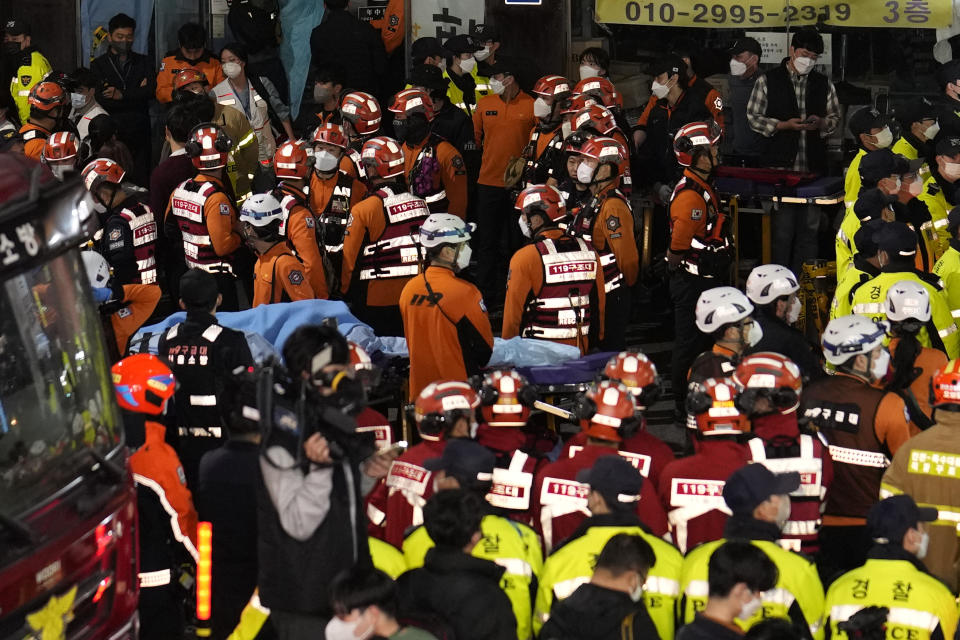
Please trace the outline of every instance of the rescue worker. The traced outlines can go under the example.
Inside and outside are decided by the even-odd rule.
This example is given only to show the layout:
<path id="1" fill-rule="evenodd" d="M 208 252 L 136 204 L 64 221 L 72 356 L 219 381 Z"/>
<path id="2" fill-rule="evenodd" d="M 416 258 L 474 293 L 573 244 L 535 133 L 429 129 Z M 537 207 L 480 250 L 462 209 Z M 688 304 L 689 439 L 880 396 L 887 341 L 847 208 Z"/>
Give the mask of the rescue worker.
<path id="1" fill-rule="evenodd" d="M 856 251 L 851 264 L 840 279 L 835 290 L 830 312 L 830 319 L 850 314 L 852 310 L 852 292 L 855 287 L 870 280 L 880 274 L 880 267 L 877 255 L 879 250 L 874 236 L 886 222 L 880 218 L 872 218 L 861 225 L 854 236 Z"/>
<path id="2" fill-rule="evenodd" d="M 882 478 L 880 494 L 882 498 L 903 494 L 910 496 L 922 507 L 938 509 L 938 517 L 929 526 L 929 551 L 923 560 L 932 575 L 942 581 L 955 593 L 960 585 L 960 574 L 956 563 L 957 553 L 960 546 L 956 533 L 956 524 L 960 516 L 960 508 L 957 504 L 957 492 L 955 468 L 951 463 L 957 454 L 956 428 L 960 421 L 960 369 L 957 361 L 951 361 L 929 373 L 928 378 L 934 422 L 933 426 L 910 438 L 897 452 Z"/>
<path id="3" fill-rule="evenodd" d="M 574 131 L 585 133 L 590 138 L 600 136 L 609 137 L 617 141 L 629 154 L 629 144 L 627 138 L 617 124 L 611 111 L 598 104 L 593 104 L 577 112 L 572 121 Z M 620 188 L 624 195 L 629 199 L 632 192 L 632 178 L 628 162 L 621 176 Z"/>
<path id="4" fill-rule="evenodd" d="M 724 528 L 722 539 L 708 542 L 691 551 L 684 559 L 682 574 L 679 619 L 686 623 L 692 622 L 697 612 L 705 608 L 707 597 L 708 565 L 713 552 L 728 540 L 746 540 L 760 548 L 777 567 L 779 576 L 775 586 L 760 595 L 762 603 L 755 611 L 736 620 L 744 630 L 766 618 L 777 617 L 789 619 L 804 638 L 822 638 L 823 588 L 814 563 L 808 557 L 784 549 L 777 543 L 791 508 L 791 495 L 801 487 L 800 474 L 794 471 L 774 473 L 762 464 L 749 464 L 731 474 L 723 488 L 723 500 L 732 514 Z"/>
<path id="5" fill-rule="evenodd" d="M 760 342 L 748 349 L 748 353 L 771 351 L 784 355 L 797 366 L 805 379 L 813 379 L 823 374 L 819 353 L 815 353 L 812 345 L 800 331 L 793 326 L 798 320 L 802 305 L 797 295 L 799 288 L 796 276 L 787 268 L 776 264 L 756 266 L 749 274 L 746 283 L 746 295 L 754 305 L 754 319 L 762 331 Z"/>
<path id="6" fill-rule="evenodd" d="M 710 181 L 718 162 L 718 145 L 721 132 L 715 124 L 697 122 L 682 127 L 675 136 L 673 146 L 678 163 L 685 168 L 681 179 L 674 191 L 670 203 L 670 242 L 667 252 L 670 296 L 674 306 L 675 342 L 671 363 L 672 378 L 678 409 L 683 406 L 687 372 L 697 355 L 707 348 L 706 340 L 696 328 L 696 308 L 702 292 L 726 282 L 732 257 L 732 236 L 726 214 L 721 211 Z"/>
<path id="7" fill-rule="evenodd" d="M 157 349 L 158 357 L 165 361 L 180 381 L 175 400 L 176 416 L 174 416 L 179 436 L 178 451 L 183 462 L 188 486 L 195 486 L 200 460 L 204 453 L 221 445 L 225 438 L 224 427 L 235 404 L 233 373 L 238 367 L 249 367 L 254 364 L 250 349 L 242 332 L 226 328 L 218 324 L 215 314 L 222 301 L 214 276 L 200 269 L 190 269 L 182 276 L 180 282 L 180 308 L 186 311 L 186 320 L 170 327 L 160 338 Z"/>
<path id="8" fill-rule="evenodd" d="M 875 388 L 876 384 L 886 376 L 890 358 L 884 344 L 886 326 L 859 315 L 849 315 L 830 320 L 821 339 L 825 358 L 838 371 L 835 375 L 819 379 L 806 387 L 801 398 L 801 409 L 808 428 L 817 432 L 827 443 L 834 470 L 834 479 L 828 495 L 820 533 L 821 555 L 818 564 L 824 582 L 828 582 L 839 572 L 858 566 L 863 562 L 868 541 L 865 529 L 865 518 L 870 507 L 877 501 L 883 469 L 889 464 L 888 460 L 911 435 L 906 409 L 901 396 Z"/>
<path id="9" fill-rule="evenodd" d="M 919 507 L 909 495 L 899 495 L 882 500 L 873 506 L 868 514 L 867 525 L 873 544 L 863 565 L 839 577 L 829 588 L 824 604 L 825 624 L 830 637 L 843 638 L 851 635 L 839 633 L 839 625 L 865 607 L 883 607 L 888 610 L 884 626 L 887 637 L 926 640 L 953 637 L 957 627 L 957 609 L 954 597 L 944 584 L 929 574 L 923 560 L 927 556 L 931 524 L 938 519 L 937 508 Z"/>
<path id="10" fill-rule="evenodd" d="M 545 466 L 537 472 L 534 485 L 532 512 L 535 530 L 541 534 L 547 551 L 557 548 L 580 528 L 590 512 L 587 496 L 588 490 L 578 478 L 579 473 L 592 467 L 600 458 L 620 456 L 638 469 L 643 469 L 643 461 L 639 455 L 618 449 L 624 440 L 629 440 L 639 427 L 633 395 L 624 385 L 611 381 L 603 381 L 591 386 L 580 400 L 574 413 L 587 439 L 583 447 L 568 458 L 562 458 Z M 666 518 L 651 483 L 643 483 L 642 487 L 637 485 L 635 493 L 642 495 L 639 502 L 628 507 L 653 535 L 662 536 L 668 531 Z"/>
<path id="11" fill-rule="evenodd" d="M 516 208 L 520 210 L 519 222 L 522 234 L 531 241 L 511 257 L 504 308 L 502 338 L 507 339 L 519 336 L 542 339 L 578 347 L 583 356 L 589 351 L 591 334 L 602 341 L 606 298 L 603 270 L 599 256 L 583 238 L 567 236 L 555 223 L 566 215 L 561 195 L 555 187 L 547 185 L 530 185 L 517 197 Z"/>
<path id="12" fill-rule="evenodd" d="M 749 420 L 733 403 L 737 390 L 736 383 L 729 377 L 714 378 L 692 385 L 686 400 L 687 409 L 695 418 L 694 455 L 677 459 L 666 466 L 660 475 L 659 496 L 667 515 L 674 542 L 683 554 L 702 543 L 720 539 L 730 511 L 721 497 L 725 482 L 730 475 L 749 461 L 749 452 L 742 443 L 750 430 Z"/>
<path id="13" fill-rule="evenodd" d="M 844 203 L 847 210 L 854 205 L 861 191 L 861 179 L 860 162 L 868 152 L 890 148 L 895 139 L 887 119 L 875 107 L 867 106 L 859 109 L 850 116 L 848 122 L 848 128 L 859 148 L 857 153 L 853 158 L 847 168 L 844 181 Z"/>
<path id="14" fill-rule="evenodd" d="M 934 140 L 940 130 L 937 106 L 925 96 L 918 96 L 907 101 L 895 111 L 895 117 L 900 125 L 901 135 L 892 146 L 892 151 L 909 159 L 924 159 L 924 166 L 921 170 L 921 178 L 925 180 L 929 174 L 929 168 L 926 164 L 927 160 L 934 155 Z"/>
<path id="15" fill-rule="evenodd" d="M 158 267 L 156 258 L 157 224 L 153 211 L 149 207 L 124 190 L 123 183 L 126 173 L 120 165 L 106 158 L 98 158 L 89 163 L 83 170 L 81 174 L 85 188 L 90 192 L 95 203 L 104 210 L 98 213 L 101 228 L 94 233 L 94 242 L 98 252 L 105 256 L 110 263 L 115 276 L 121 284 L 158 284 Z"/>
<path id="16" fill-rule="evenodd" d="M 575 238 L 581 238 L 594 247 L 600 259 L 606 298 L 606 307 L 602 337 L 597 346 L 604 350 L 619 350 L 625 347 L 626 327 L 630 314 L 630 292 L 639 275 L 639 256 L 630 204 L 619 189 L 621 178 L 627 172 L 628 158 L 622 145 L 611 138 L 600 137 L 588 140 L 581 149 L 581 161 L 578 167 L 578 180 L 588 185 L 593 197 L 568 227 L 567 233 Z"/>
<path id="17" fill-rule="evenodd" d="M 407 89 L 396 94 L 389 110 L 394 114 L 393 127 L 397 140 L 403 144 L 404 162 L 404 175 L 412 193 L 425 201 L 433 213 L 450 213 L 466 219 L 468 178 L 463 158 L 453 145 L 431 132 L 431 122 L 435 116 L 430 96 L 424 91 L 417 89 Z"/>
<path id="18" fill-rule="evenodd" d="M 534 100 L 533 111 L 537 121 L 529 135 L 529 140 L 521 155 L 527 161 L 523 173 L 523 187 L 546 184 L 555 187 L 566 173 L 562 155 L 563 144 L 562 119 L 561 115 L 566 102 L 571 98 L 571 84 L 569 80 L 559 75 L 548 75 L 539 79 L 533 87 Z"/>
<path id="19" fill-rule="evenodd" d="M 345 157 L 341 158 L 340 169 L 359 179 L 370 186 L 361 155 L 362 147 L 380 131 L 382 114 L 380 106 L 375 97 L 370 94 L 358 91 L 346 93 L 341 101 L 339 110 L 340 116 L 340 123 L 348 142 Z"/>
<path id="20" fill-rule="evenodd" d="M 60 130 L 49 137 L 45 143 L 41 157 L 41 162 L 50 168 L 55 177 L 61 182 L 76 172 L 80 141 L 75 133 Z"/>
<path id="21" fill-rule="evenodd" d="M 27 100 L 29 108 L 29 114 L 19 132 L 24 144 L 24 155 L 39 161 L 48 138 L 59 129 L 60 123 L 68 109 L 67 96 L 63 88 L 55 82 L 49 81 L 40 81 L 30 89 Z"/>
<path id="22" fill-rule="evenodd" d="M 943 349 L 949 358 L 957 356 L 960 351 L 960 334 L 949 309 L 939 278 L 933 275 L 917 271 L 913 262 L 917 246 L 915 233 L 904 223 L 896 221 L 887 223 L 878 230 L 875 239 L 878 245 L 878 261 L 881 266 L 881 274 L 851 290 L 852 309 L 854 313 L 877 319 L 883 319 L 883 304 L 888 289 L 894 284 L 903 280 L 914 281 L 924 286 L 929 293 L 934 330 L 922 332 L 920 339 L 922 344 Z"/>
<path id="23" fill-rule="evenodd" d="M 479 405 L 479 397 L 466 382 L 440 380 L 429 384 L 418 395 L 414 404 L 414 419 L 421 442 L 409 448 L 394 460 L 384 481 L 376 486 L 367 499 L 367 514 L 370 521 L 378 530 L 375 536 L 400 549 L 407 531 L 411 526 L 423 524 L 423 507 L 434 492 L 434 479 L 432 473 L 424 467 L 425 462 L 441 456 L 449 441 L 460 438 L 473 438 L 477 426 L 475 410 Z"/>
<path id="24" fill-rule="evenodd" d="M 373 433 L 376 448 L 379 453 L 388 449 L 393 443 L 393 434 L 390 424 L 384 415 L 369 405 L 363 408 L 355 417 L 357 425 L 356 429 L 357 433 Z M 370 356 L 361 346 L 352 341 L 348 343 L 350 362 L 349 370 L 357 380 L 361 382 L 368 397 L 372 397 L 375 390 L 379 384 L 381 372 L 379 368 L 374 365 Z"/>
<path id="25" fill-rule="evenodd" d="M 224 190 L 225 169 L 233 143 L 229 136 L 218 125 L 208 123 L 195 126 L 184 149 L 197 171 L 197 176 L 178 185 L 171 195 L 164 221 L 164 233 L 171 242 L 178 244 L 182 243 L 185 263 L 188 269 L 201 269 L 215 276 L 222 299 L 219 305 L 225 310 L 239 310 L 239 304 L 236 276 L 234 272 L 234 255 L 241 247 L 242 241 L 238 228 L 235 205 Z"/>
<path id="26" fill-rule="evenodd" d="M 924 181 L 923 192 L 917 197 L 927 205 L 934 229 L 938 257 L 946 251 L 951 237 L 947 229 L 948 224 L 947 217 L 950 210 L 960 204 L 960 196 L 956 193 L 960 185 L 956 184 L 960 176 L 960 137 L 949 135 L 941 137 L 935 144 L 934 165 L 930 167 L 931 175 Z"/>
<path id="27" fill-rule="evenodd" d="M 960 207 L 955 207 L 949 212 L 947 230 L 950 235 L 949 246 L 933 267 L 932 274 L 938 276 L 943 284 L 948 306 L 956 322 L 960 317 L 960 233 Z"/>
<path id="28" fill-rule="evenodd" d="M 623 97 L 607 77 L 583 77 L 575 86 L 573 90 L 574 96 L 578 96 L 595 101 L 610 111 L 614 118 L 618 128 L 622 132 L 632 131 L 623 111 Z M 633 151 L 633 141 L 632 137 L 627 141 L 629 150 Z"/>
<path id="29" fill-rule="evenodd" d="M 493 335 L 485 304 L 479 290 L 472 283 L 456 276 L 469 265 L 473 226 L 450 214 L 432 214 L 420 225 L 418 243 L 424 253 L 424 269 L 404 286 L 399 298 L 400 311 L 403 321 L 403 330 L 411 357 L 410 364 L 409 393 L 411 399 L 432 381 L 440 379 L 465 380 L 478 373 L 488 362 L 492 353 Z"/>
<path id="30" fill-rule="evenodd" d="M 535 587 L 543 566 L 543 560 L 539 537 L 529 527 L 501 516 L 486 508 L 480 526 L 482 539 L 471 550 L 472 556 L 493 561 L 507 569 L 499 584 L 510 600 L 517 623 L 516 633 L 519 640 L 531 640 L 532 633 L 533 598 Z M 426 460 L 424 467 L 433 474 L 436 492 L 461 489 L 476 494 L 484 505 L 484 499 L 492 485 L 496 456 L 484 446 L 471 440 L 455 439 L 449 442 L 440 457 Z M 423 566 L 426 553 L 435 546 L 426 528 L 419 526 L 409 532 L 403 541 L 403 554 L 409 571 Z"/>
<path id="31" fill-rule="evenodd" d="M 564 139 L 563 152 L 564 161 L 566 169 L 558 183 L 557 187 L 563 197 L 565 206 L 567 212 L 565 218 L 559 221 L 559 226 L 564 229 L 569 225 L 569 221 L 576 217 L 581 208 L 588 203 L 592 196 L 588 185 L 579 181 L 577 177 L 577 170 L 581 160 L 580 151 L 587 140 L 586 135 L 581 133 L 572 133 Z"/>
<path id="32" fill-rule="evenodd" d="M 732 379 L 741 387 L 734 401 L 750 420 L 754 437 L 746 441 L 751 461 L 761 463 L 775 473 L 794 472 L 799 474 L 800 484 L 790 495 L 790 509 L 776 541 L 785 548 L 812 556 L 819 549 L 818 534 L 821 524 L 821 515 L 833 477 L 832 464 L 824 444 L 813 436 L 800 432 L 797 415 L 803 385 L 800 371 L 795 363 L 778 353 L 759 352 L 745 357 L 738 366 Z"/>
<path id="33" fill-rule="evenodd" d="M 252 306 L 302 300 L 315 299 L 316 295 L 305 275 L 305 266 L 293 253 L 280 230 L 284 220 L 284 211 L 279 201 L 271 194 L 257 194 L 247 199 L 240 212 L 239 223 L 246 243 L 258 257 L 254 272 L 255 276 Z"/>
<path id="34" fill-rule="evenodd" d="M 284 216 L 280 232 L 287 240 L 287 244 L 305 268 L 307 280 L 316 298 L 325 299 L 329 297 L 327 276 L 320 244 L 320 235 L 315 215 L 310 209 L 308 180 L 312 180 L 312 173 L 308 155 L 301 142 L 285 142 L 279 146 L 273 158 L 273 167 L 275 175 L 281 181 L 273 192 L 273 196 L 279 201 Z"/>
<path id="35" fill-rule="evenodd" d="M 443 48 L 448 55 L 447 62 L 447 67 L 443 75 L 449 83 L 447 94 L 451 103 L 456 107 L 464 111 L 469 117 L 480 110 L 478 104 L 481 98 L 492 94 L 489 76 L 480 76 L 477 70 L 477 61 L 473 54 L 483 49 L 468 34 L 459 34 L 451 37 L 443 42 Z"/>
<path id="36" fill-rule="evenodd" d="M 580 585 L 589 582 L 593 569 L 593 560 L 613 536 L 623 533 L 640 536 L 653 549 L 655 560 L 645 583 L 642 596 L 648 612 L 661 638 L 672 638 L 674 630 L 674 608 L 678 594 L 682 556 L 672 545 L 651 533 L 635 512 L 637 500 L 642 502 L 643 477 L 633 465 L 617 456 L 603 456 L 577 473 L 578 492 L 583 494 L 584 509 L 590 514 L 563 544 L 555 549 L 546 559 L 537 589 L 533 626 L 537 634 L 548 619 L 553 605 L 573 594 Z M 601 393 L 629 396 L 629 392 L 621 392 L 612 384 Z"/>
<path id="37" fill-rule="evenodd" d="M 32 34 L 30 26 L 24 21 L 16 19 L 9 19 L 4 23 L 3 34 L 3 53 L 10 58 L 5 67 L 11 71 L 9 90 L 17 109 L 19 122 L 26 123 L 30 115 L 29 96 L 34 86 L 42 81 L 52 70 L 50 63 L 40 51 L 32 45 Z"/>
<path id="38" fill-rule="evenodd" d="M 214 88 L 225 79 L 220 61 L 212 52 L 206 49 L 206 31 L 197 23 L 185 23 L 178 31 L 178 49 L 167 53 L 162 60 L 156 83 L 156 100 L 161 103 L 171 103 L 176 86 L 175 77 L 186 69 L 197 69 L 205 75 L 207 85 Z"/>
<path id="39" fill-rule="evenodd" d="M 718 287 L 705 291 L 699 298 L 696 309 L 696 326 L 704 334 L 713 337 L 714 343 L 711 349 L 700 354 L 692 363 L 685 383 L 694 383 L 701 382 L 709 378 L 723 378 L 731 376 L 743 354 L 760 343 L 763 335 L 762 327 L 753 316 L 754 308 L 749 299 L 740 291 L 731 287 Z M 677 388 L 688 386 L 684 384 Z"/>

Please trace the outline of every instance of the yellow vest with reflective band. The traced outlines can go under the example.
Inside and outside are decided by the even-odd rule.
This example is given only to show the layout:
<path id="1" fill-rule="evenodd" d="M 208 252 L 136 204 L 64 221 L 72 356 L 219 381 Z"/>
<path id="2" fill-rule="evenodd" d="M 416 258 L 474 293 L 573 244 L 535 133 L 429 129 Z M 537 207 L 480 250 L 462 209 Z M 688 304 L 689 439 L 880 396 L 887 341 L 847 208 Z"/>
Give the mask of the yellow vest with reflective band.
<path id="1" fill-rule="evenodd" d="M 259 598 L 258 591 L 255 591 L 251 598 L 243 610 L 241 614 L 239 623 L 227 638 L 227 640 L 255 640 L 258 636 L 260 631 L 264 626 L 270 614 L 270 609 L 262 605 Z"/>
<path id="2" fill-rule="evenodd" d="M 675 626 L 674 608 L 680 591 L 679 577 L 683 559 L 679 551 L 668 542 L 647 533 L 637 526 L 594 526 L 587 529 L 584 535 L 567 543 L 546 559 L 537 592 L 535 612 L 533 621 L 534 631 L 538 633 L 548 618 L 554 601 L 562 600 L 569 596 L 581 585 L 590 581 L 596 559 L 609 539 L 622 533 L 641 536 L 652 548 L 656 557 L 656 562 L 649 572 L 644 588 L 644 602 L 661 638 L 673 638 Z"/>
<path id="3" fill-rule="evenodd" d="M 835 241 L 836 265 L 837 263 L 836 273 L 838 282 L 841 281 L 847 270 L 852 267 L 853 256 L 856 252 L 854 241 L 855 233 L 861 228 L 861 222 L 851 206 L 845 210 L 841 224 L 836 236 Z"/>
<path id="4" fill-rule="evenodd" d="M 382 540 L 372 537 L 368 537 L 368 542 L 371 556 L 374 567 L 382 571 L 394 579 L 407 570 L 406 562 L 401 551 L 392 545 Z"/>
<path id="5" fill-rule="evenodd" d="M 444 70 L 443 75 L 448 82 L 447 97 L 453 105 L 465 111 L 467 114 L 472 116 L 473 110 L 480 98 L 493 94 L 490 84 L 490 80 L 488 77 L 479 75 L 475 66 L 470 75 L 473 77 L 475 84 L 475 94 L 472 106 L 468 106 L 465 101 L 463 92 L 451 79 L 448 70 Z"/>
<path id="6" fill-rule="evenodd" d="M 868 559 L 864 565 L 841 576 L 830 587 L 826 595 L 824 611 L 825 624 L 829 625 L 831 639 L 848 638 L 845 632 L 839 631 L 838 624 L 848 619 L 860 609 L 871 606 L 889 607 L 886 625 L 887 638 L 910 640 L 927 640 L 933 638 L 953 638 L 957 626 L 958 614 L 956 601 L 948 589 L 934 577 L 920 571 L 906 560 Z"/>
<path id="7" fill-rule="evenodd" d="M 852 313 L 851 309 L 852 305 L 850 296 L 853 288 L 867 281 L 873 277 L 870 274 L 857 268 L 852 263 L 840 279 L 835 290 L 830 310 L 830 319 L 844 316 Z"/>
<path id="8" fill-rule="evenodd" d="M 938 276 L 944 284 L 944 292 L 946 296 L 947 303 L 955 322 L 960 326 L 960 253 L 954 247 L 949 247 L 936 263 L 931 272 Z"/>
<path id="9" fill-rule="evenodd" d="M 29 94 L 32 88 L 51 72 L 52 67 L 45 57 L 37 50 L 30 53 L 30 63 L 17 68 L 10 80 L 10 91 L 16 105 L 21 123 L 26 123 L 29 118 Z"/>
<path id="10" fill-rule="evenodd" d="M 481 532 L 483 537 L 474 547 L 471 553 L 474 557 L 490 560 L 506 569 L 500 585 L 510 600 L 517 623 L 517 633 L 519 640 L 529 640 L 533 633 L 531 622 L 532 615 L 531 588 L 542 569 L 543 563 L 539 538 L 533 530 L 524 525 L 500 516 L 488 515 L 481 520 Z M 403 555 L 408 569 L 415 569 L 423 566 L 426 552 L 435 545 L 424 527 L 420 526 L 412 531 L 405 539 L 403 545 Z"/>
<path id="11" fill-rule="evenodd" d="M 861 188 L 861 178 L 859 172 L 859 166 L 860 162 L 867 152 L 861 148 L 853 158 L 846 172 L 844 182 L 844 202 L 847 209 L 853 206 L 857 199 Z"/>
<path id="12" fill-rule="evenodd" d="M 853 295 L 851 313 L 867 316 L 876 322 L 885 319 L 885 302 L 888 289 L 898 282 L 906 280 L 919 283 L 926 288 L 930 296 L 932 320 L 949 359 L 955 359 L 960 351 L 960 334 L 948 306 L 946 298 L 941 289 L 933 285 L 911 272 L 882 272 L 877 276 L 858 286 Z M 923 327 L 918 335 L 918 339 L 923 346 L 932 347 L 933 343 L 927 331 L 927 327 Z"/>
<path id="13" fill-rule="evenodd" d="M 795 620 L 802 618 L 815 640 L 820 640 L 824 634 L 822 619 L 824 593 L 815 565 L 804 556 L 784 549 L 772 541 L 752 540 L 752 544 L 762 550 L 778 568 L 779 578 L 774 588 L 761 594 L 763 605 L 749 620 L 742 621 L 737 618 L 736 623 L 745 630 L 765 618 L 776 617 Z M 678 607 L 678 618 L 681 624 L 689 623 L 706 605 L 708 594 L 708 568 L 709 560 L 716 548 L 727 541 L 722 539 L 701 545 L 689 552 L 684 560 L 681 575 L 681 598 Z"/>
<path id="14" fill-rule="evenodd" d="M 920 156 L 919 152 L 905 137 L 900 137 L 891 148 L 892 152 L 903 156 L 910 160 L 918 159 Z M 931 175 L 929 166 L 925 161 L 917 171 L 917 173 L 924 182 Z"/>
<path id="15" fill-rule="evenodd" d="M 931 218 L 935 240 L 934 259 L 939 259 L 949 246 L 950 235 L 947 229 L 947 215 L 953 207 L 946 199 L 935 179 L 931 176 L 924 181 L 923 192 L 917 197 L 927 205 Z"/>

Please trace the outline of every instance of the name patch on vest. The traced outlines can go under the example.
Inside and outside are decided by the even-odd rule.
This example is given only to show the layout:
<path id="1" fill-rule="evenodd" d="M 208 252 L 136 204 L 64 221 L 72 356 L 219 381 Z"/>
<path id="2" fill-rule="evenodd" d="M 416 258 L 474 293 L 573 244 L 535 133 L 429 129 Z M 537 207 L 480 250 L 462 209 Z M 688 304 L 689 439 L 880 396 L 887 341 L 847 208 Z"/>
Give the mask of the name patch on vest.
<path id="1" fill-rule="evenodd" d="M 410 491 L 418 495 L 423 495 L 427 487 L 427 482 L 432 474 L 427 470 L 420 466 L 404 462 L 394 461 L 392 464 L 386 480 L 387 486 L 401 490 L 405 490 Z"/>
<path id="2" fill-rule="evenodd" d="M 565 503 L 575 503 L 577 506 L 585 508 L 587 504 L 587 496 L 589 492 L 589 487 L 585 484 L 571 480 L 552 478 L 544 478 L 541 490 L 540 502 L 544 505 L 551 505 Z"/>
<path id="3" fill-rule="evenodd" d="M 185 200 L 174 198 L 173 203 L 173 207 L 187 211 L 194 214 L 200 214 L 200 206 L 196 203 Z"/>
<path id="4" fill-rule="evenodd" d="M 588 262 L 571 262 L 547 265 L 547 272 L 548 276 L 587 272 L 593 271 L 596 263 L 593 260 Z"/>
<path id="5" fill-rule="evenodd" d="M 696 506 L 718 508 L 724 508 L 726 503 L 723 499 L 722 494 L 725 482 L 717 480 L 674 478 L 671 485 L 671 506 L 678 507 Z"/>

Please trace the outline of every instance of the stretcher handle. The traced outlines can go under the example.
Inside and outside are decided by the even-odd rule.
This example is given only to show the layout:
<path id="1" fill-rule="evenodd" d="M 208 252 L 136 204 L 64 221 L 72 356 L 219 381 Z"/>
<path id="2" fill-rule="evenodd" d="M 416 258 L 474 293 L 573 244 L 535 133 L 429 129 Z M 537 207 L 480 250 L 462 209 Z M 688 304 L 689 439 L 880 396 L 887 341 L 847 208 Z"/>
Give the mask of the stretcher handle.
<path id="1" fill-rule="evenodd" d="M 569 420 L 575 420 L 576 416 L 571 412 L 539 400 L 533 402 L 533 407 L 547 413 Z"/>

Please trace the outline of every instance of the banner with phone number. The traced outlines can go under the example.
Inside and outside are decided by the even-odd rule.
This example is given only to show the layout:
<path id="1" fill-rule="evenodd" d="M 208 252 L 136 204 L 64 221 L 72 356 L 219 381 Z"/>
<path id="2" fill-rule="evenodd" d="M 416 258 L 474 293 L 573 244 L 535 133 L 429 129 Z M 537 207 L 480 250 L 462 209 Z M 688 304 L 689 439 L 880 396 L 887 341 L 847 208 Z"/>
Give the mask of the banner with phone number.
<path id="1" fill-rule="evenodd" d="M 596 20 L 605 23 L 662 26 L 717 28 L 757 27 L 770 28 L 816 24 L 821 21 L 832 26 L 904 28 L 934 28 L 951 26 L 952 21 L 952 0 L 846 0 L 826 2 L 822 0 L 788 0 L 786 7 L 783 0 L 705 0 L 701 2 L 686 0 L 596 0 Z"/>

